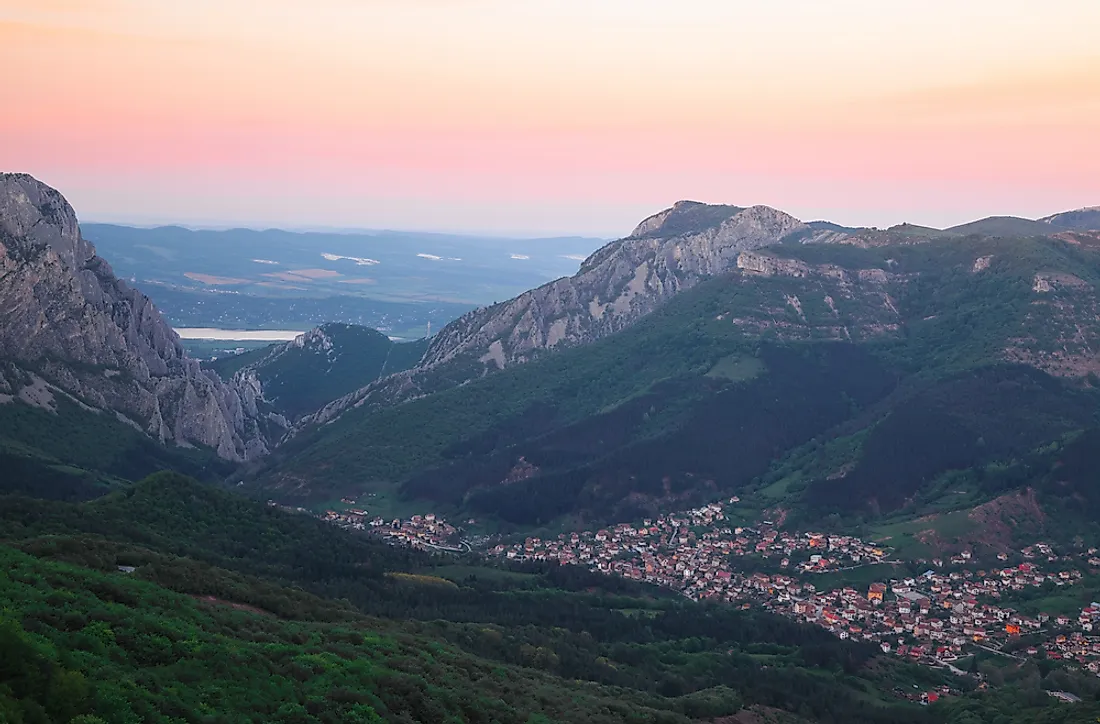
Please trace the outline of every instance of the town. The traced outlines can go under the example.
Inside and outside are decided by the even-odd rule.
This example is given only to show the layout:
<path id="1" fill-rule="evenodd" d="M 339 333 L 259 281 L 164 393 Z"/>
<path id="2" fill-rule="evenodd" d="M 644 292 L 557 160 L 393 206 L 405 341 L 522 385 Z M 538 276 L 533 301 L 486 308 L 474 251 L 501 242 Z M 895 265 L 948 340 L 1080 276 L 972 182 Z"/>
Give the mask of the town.
<path id="1" fill-rule="evenodd" d="M 1061 559 L 1043 542 L 1023 549 L 1020 556 L 1033 560 L 995 570 L 970 570 L 971 554 L 965 551 L 946 559 L 933 559 L 933 568 L 918 576 L 873 583 L 864 591 L 848 586 L 836 590 L 820 589 L 813 582 L 814 575 L 892 563 L 889 549 L 854 537 L 780 531 L 768 520 L 754 527 L 728 527 L 722 503 L 715 504 L 642 522 L 640 526 L 622 524 L 593 532 L 565 533 L 550 541 L 530 537 L 522 543 L 495 546 L 488 553 L 510 559 L 555 561 L 671 588 L 694 600 L 721 600 L 749 607 L 756 603 L 770 611 L 824 627 L 841 638 L 877 642 L 882 651 L 934 666 L 946 666 L 965 655 L 971 646 L 1018 658 L 1043 654 L 1049 659 L 1069 661 L 1100 675 L 1100 636 L 1091 637 L 1094 625 L 1100 629 L 1100 602 L 1084 608 L 1077 617 L 1040 615 L 1029 617 L 996 602 L 1028 587 L 1041 586 L 1049 580 L 1056 587 L 1071 585 L 1083 576 L 1076 568 L 1045 574 L 1035 561 L 1040 558 L 1053 563 Z M 1043 642 L 1009 654 L 1010 644 L 1029 634 L 1038 634 Z M 1100 566 L 1095 550 L 1088 551 L 1088 564 Z M 730 563 L 738 558 L 749 565 L 735 570 Z"/>
<path id="2" fill-rule="evenodd" d="M 1008 554 L 999 554 L 1000 567 L 979 568 L 968 551 L 930 561 L 931 568 L 918 575 L 894 578 L 884 575 L 866 587 L 834 587 L 814 585 L 819 575 L 875 567 L 889 573 L 896 561 L 890 548 L 851 536 L 779 530 L 776 522 L 765 520 L 750 526 L 728 524 L 726 508 L 740 501 L 737 497 L 691 510 L 595 530 L 563 533 L 548 541 L 537 537 L 483 548 L 487 555 L 514 561 L 543 561 L 586 567 L 594 571 L 669 588 L 692 600 L 717 600 L 747 608 L 754 606 L 824 628 L 841 638 L 876 643 L 883 652 L 924 664 L 961 672 L 953 664 L 978 649 L 1019 660 L 1040 656 L 1100 674 L 1100 602 L 1084 607 L 1076 616 L 1039 614 L 1030 617 L 1001 602 L 1025 590 L 1050 584 L 1055 589 L 1076 584 L 1083 575 L 1074 557 L 1057 555 L 1047 543 L 1037 543 L 1018 551 L 1019 564 L 1008 565 Z M 458 529 L 431 513 L 390 522 L 354 508 L 341 512 L 329 510 L 320 517 L 348 529 L 373 532 L 389 542 L 427 550 L 462 552 L 473 549 Z M 1079 557 L 1086 567 L 1100 568 L 1096 548 Z M 1054 565 L 1058 570 L 1044 571 L 1039 562 Z"/>

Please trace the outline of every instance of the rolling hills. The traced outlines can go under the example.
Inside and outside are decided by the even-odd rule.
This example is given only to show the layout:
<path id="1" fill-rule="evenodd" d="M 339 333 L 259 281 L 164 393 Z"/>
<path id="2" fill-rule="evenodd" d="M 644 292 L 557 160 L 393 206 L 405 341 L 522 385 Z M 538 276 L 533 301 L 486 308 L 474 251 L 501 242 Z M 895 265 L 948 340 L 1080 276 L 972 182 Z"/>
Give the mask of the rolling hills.
<path id="1" fill-rule="evenodd" d="M 10 721 L 82 722 L 115 721 L 289 721 L 668 722 L 706 721 L 769 707 L 807 721 L 942 722 L 886 693 L 892 683 L 913 680 L 930 686 L 944 677 L 883 660 L 872 646 L 839 641 L 824 632 L 767 614 L 659 597 L 645 587 L 559 568 L 506 570 L 467 566 L 462 574 L 448 573 L 445 562 L 401 549 L 164 473 L 97 501 L 76 505 L 0 497 L 0 560 L 7 574 L 0 582 L 0 709 Z"/>

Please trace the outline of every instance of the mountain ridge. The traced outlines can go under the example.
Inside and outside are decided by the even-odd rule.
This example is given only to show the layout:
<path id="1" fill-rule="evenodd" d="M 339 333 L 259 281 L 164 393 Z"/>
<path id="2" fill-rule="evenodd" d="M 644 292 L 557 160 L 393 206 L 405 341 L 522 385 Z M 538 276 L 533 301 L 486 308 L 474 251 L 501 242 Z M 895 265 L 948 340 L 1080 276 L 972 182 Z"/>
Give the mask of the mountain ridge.
<path id="1" fill-rule="evenodd" d="M 522 363 L 550 351 L 585 344 L 626 328 L 699 280 L 739 268 L 741 253 L 783 244 L 852 246 L 866 248 L 932 243 L 934 239 L 959 238 L 970 234 L 999 236 L 1006 231 L 1015 236 L 1024 230 L 1037 236 L 1054 236 L 1094 225 L 1092 216 L 1069 212 L 1045 218 L 1067 217 L 1063 225 L 1006 217 L 991 217 L 947 230 L 904 224 L 885 230 L 844 227 L 824 221 L 805 223 L 786 213 L 764 206 L 711 205 L 685 200 L 642 220 L 628 236 L 603 246 L 586 259 L 576 275 L 556 280 L 502 303 L 469 312 L 445 327 L 433 338 L 423 359 L 411 370 L 376 381 L 306 417 L 295 430 L 332 421 L 345 411 L 363 405 L 386 405 L 415 398 L 447 386 L 462 383 L 515 363 Z M 1100 229 L 1100 214 L 1096 216 L 1095 227 Z"/>
<path id="2" fill-rule="evenodd" d="M 362 326 L 329 322 L 304 333 L 292 340 L 239 355 L 219 358 L 205 365 L 236 386 L 258 389 L 260 397 L 280 415 L 291 421 L 316 411 L 334 400 L 383 376 L 407 369 L 419 360 L 427 346 L 427 340 L 407 342 L 394 341 L 382 332 Z"/>

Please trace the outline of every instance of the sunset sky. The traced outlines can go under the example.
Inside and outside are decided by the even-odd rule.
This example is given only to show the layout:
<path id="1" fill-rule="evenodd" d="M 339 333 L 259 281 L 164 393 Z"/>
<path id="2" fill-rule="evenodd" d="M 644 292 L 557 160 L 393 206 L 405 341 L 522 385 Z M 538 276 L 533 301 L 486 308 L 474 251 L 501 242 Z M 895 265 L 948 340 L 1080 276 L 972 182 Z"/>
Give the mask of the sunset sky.
<path id="1" fill-rule="evenodd" d="M 314 226 L 622 235 L 644 216 L 683 198 L 719 203 L 772 205 L 802 218 L 884 226 L 904 221 L 944 226 L 991 214 L 1039 215 L 1100 203 L 1100 8 L 1096 0 L 199 0 L 0 0 L 0 55 L 4 77 L 0 113 L 0 170 L 28 171 L 67 194 L 84 220 L 268 226 Z"/>

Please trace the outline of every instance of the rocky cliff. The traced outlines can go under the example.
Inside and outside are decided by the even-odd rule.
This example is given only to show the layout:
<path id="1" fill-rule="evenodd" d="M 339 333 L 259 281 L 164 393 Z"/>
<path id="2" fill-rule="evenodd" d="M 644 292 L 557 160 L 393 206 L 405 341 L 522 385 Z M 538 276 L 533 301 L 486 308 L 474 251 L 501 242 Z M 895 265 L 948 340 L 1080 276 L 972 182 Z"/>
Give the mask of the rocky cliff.
<path id="1" fill-rule="evenodd" d="M 845 227 L 827 222 L 804 223 L 786 213 L 764 206 L 740 207 L 683 201 L 642 221 L 629 236 L 600 248 L 585 261 L 576 275 L 552 282 L 503 303 L 470 312 L 439 332 L 416 368 L 377 381 L 302 419 L 301 426 L 331 421 L 353 406 L 390 405 L 464 383 L 483 374 L 524 362 L 552 350 L 584 345 L 628 327 L 672 298 L 707 278 L 731 272 L 769 277 L 815 277 L 835 283 L 840 294 L 858 296 L 860 308 L 886 310 L 886 317 L 876 313 L 848 325 L 814 332 L 837 338 L 851 339 L 891 332 L 897 328 L 897 312 L 886 289 L 890 275 L 880 268 L 851 272 L 829 265 L 814 267 L 758 251 L 780 243 L 903 247 L 946 239 L 1016 235 L 1056 237 L 1082 247 L 1100 244 L 1088 229 L 1100 225 L 1096 209 L 1083 209 L 1034 221 L 993 217 L 970 224 L 966 234 L 903 223 L 885 230 Z M 826 305 L 843 304 L 844 300 L 826 289 Z M 988 266 L 990 259 L 969 260 L 978 272 Z M 789 306 L 801 315 L 794 300 Z"/>
<path id="2" fill-rule="evenodd" d="M 683 201 L 642 221 L 629 236 L 602 247 L 584 262 L 576 275 L 551 282 L 503 303 L 470 312 L 439 331 L 416 368 L 381 380 L 331 404 L 301 422 L 305 425 L 330 421 L 350 407 L 365 403 L 390 404 L 529 360 L 548 351 L 586 344 L 630 326 L 677 294 L 712 276 L 736 269 L 739 254 L 789 240 L 812 242 L 837 235 L 832 229 L 816 229 L 783 212 L 766 206 L 740 207 Z"/>
<path id="3" fill-rule="evenodd" d="M 584 344 L 628 326 L 670 298 L 707 277 L 732 268 L 740 251 L 757 249 L 810 230 L 804 223 L 785 213 L 765 206 L 742 208 L 683 201 L 641 222 L 630 236 L 603 247 L 586 260 L 576 275 L 549 283 L 502 304 L 472 312 L 444 328 L 433 341 L 421 364 L 427 368 L 465 356 L 475 356 L 480 363 L 500 368 L 526 360 L 544 350 Z"/>
<path id="4" fill-rule="evenodd" d="M 0 174 L 0 359 L 23 372 L 7 377 L 69 394 L 89 406 L 121 415 L 158 440 L 184 445 L 203 445 L 214 449 L 223 459 L 252 460 L 268 451 L 262 416 L 257 409 L 258 389 L 247 384 L 227 385 L 186 356 L 176 335 L 146 296 L 122 282 L 81 234 L 75 212 L 60 193 L 25 174 Z M 11 389 L 8 398 L 18 397 L 20 391 Z"/>

